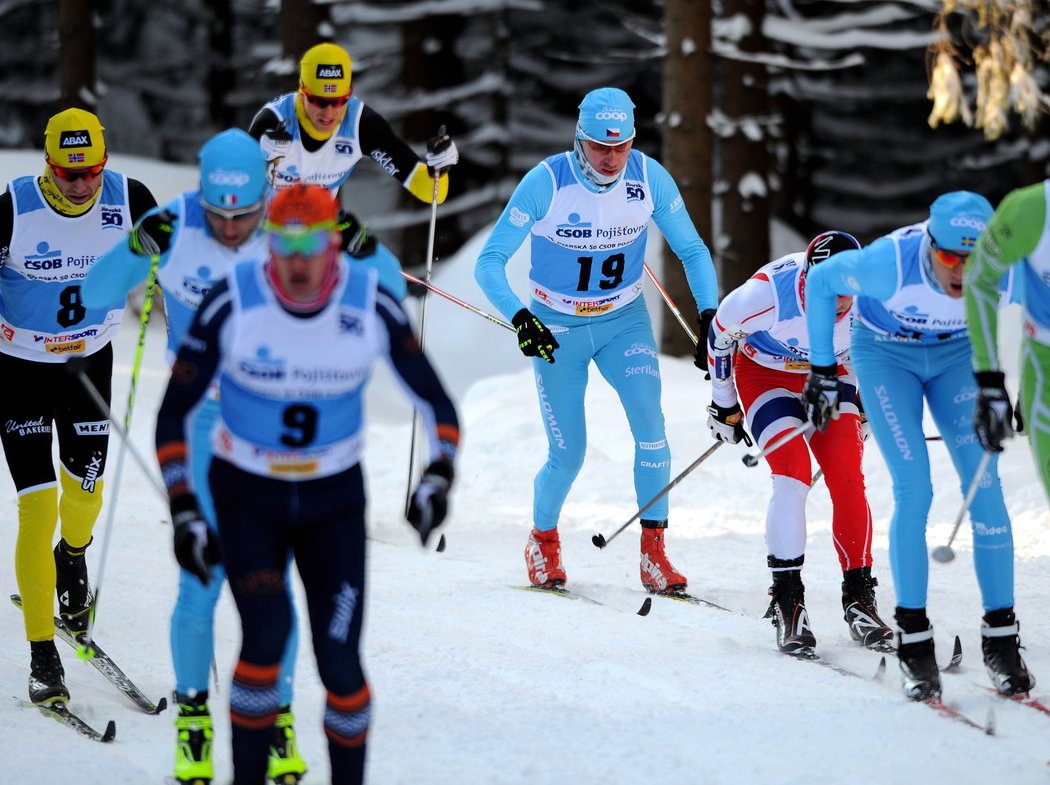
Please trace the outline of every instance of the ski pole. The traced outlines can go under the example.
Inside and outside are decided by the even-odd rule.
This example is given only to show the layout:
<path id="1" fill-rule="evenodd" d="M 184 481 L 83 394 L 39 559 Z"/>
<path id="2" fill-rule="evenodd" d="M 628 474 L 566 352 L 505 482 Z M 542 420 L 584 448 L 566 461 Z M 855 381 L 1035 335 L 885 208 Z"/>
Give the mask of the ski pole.
<path id="1" fill-rule="evenodd" d="M 85 634 L 77 649 L 77 656 L 82 659 L 89 659 L 93 656 L 92 636 L 96 613 L 99 605 L 119 495 L 125 459 L 131 445 L 129 431 L 148 324 L 150 319 L 155 288 L 159 255 L 152 256 L 141 316 L 135 360 L 134 360 L 123 429 L 113 420 L 111 411 L 86 373 L 83 359 L 79 365 L 70 364 L 66 367 L 75 372 L 100 411 L 106 414 L 112 425 L 123 437 L 118 453 L 112 487 L 109 494 L 109 507 L 102 537 L 102 547 L 99 567 L 96 574 L 95 593 Z M 144 469 L 145 462 L 140 460 Z"/>
<path id="2" fill-rule="evenodd" d="M 943 563 L 951 562 L 955 557 L 951 545 L 974 498 L 992 455 L 988 452 L 984 452 L 966 494 L 961 508 L 957 516 L 950 536 L 946 545 L 938 546 L 932 550 L 931 555 L 934 560 Z"/>
<path id="3" fill-rule="evenodd" d="M 603 548 L 620 534 L 631 524 L 639 518 L 709 457 L 716 450 L 725 442 L 717 441 L 689 466 L 662 489 L 647 503 L 613 533 L 610 537 L 606 538 L 600 532 L 592 537 L 592 543 L 599 549 Z"/>
<path id="4" fill-rule="evenodd" d="M 644 271 L 657 289 L 662 298 L 670 310 L 691 340 L 694 346 L 698 345 L 699 340 L 696 334 L 694 334 L 678 308 L 674 303 L 666 289 L 662 286 L 649 266 L 644 263 Z"/>
<path id="5" fill-rule="evenodd" d="M 798 426 L 786 433 L 783 437 L 769 445 L 757 454 L 745 454 L 742 459 L 745 466 L 752 467 L 756 466 L 760 460 L 782 447 L 798 436 L 804 434 L 813 427 L 812 422 L 807 421 Z"/>
<path id="6" fill-rule="evenodd" d="M 458 305 L 463 308 L 484 318 L 495 324 L 515 333 L 515 328 L 510 324 L 499 318 L 486 312 L 447 292 L 433 285 L 406 272 L 402 271 L 402 276 L 409 281 L 416 284 L 424 287 L 431 292 L 444 298 Z"/>
<path id="7" fill-rule="evenodd" d="M 440 174 L 440 170 L 435 170 L 433 176 L 433 187 L 427 251 L 425 283 L 427 287 L 422 298 L 419 341 L 421 350 L 424 345 L 429 287 L 432 272 L 436 227 L 436 219 Z M 413 408 L 407 483 L 403 510 L 407 519 L 410 504 L 415 462 L 415 454 L 419 417 L 417 412 Z M 446 135 L 445 125 L 441 125 L 438 130 L 438 138 Z"/>

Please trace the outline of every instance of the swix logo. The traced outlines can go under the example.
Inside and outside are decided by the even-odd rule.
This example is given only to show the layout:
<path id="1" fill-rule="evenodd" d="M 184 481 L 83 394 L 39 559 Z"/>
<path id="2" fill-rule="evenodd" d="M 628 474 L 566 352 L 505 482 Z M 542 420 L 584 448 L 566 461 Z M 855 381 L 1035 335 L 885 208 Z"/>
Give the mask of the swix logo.
<path id="1" fill-rule="evenodd" d="M 109 421 L 92 421 L 90 422 L 80 422 L 74 424 L 75 430 L 78 436 L 88 436 L 109 435 Z"/>
<path id="2" fill-rule="evenodd" d="M 92 456 L 87 468 L 84 479 L 82 483 L 82 489 L 90 493 L 94 492 L 98 477 L 101 472 L 102 460 L 102 456 L 100 452 L 94 452 Z"/>
<path id="3" fill-rule="evenodd" d="M 74 147 L 88 147 L 92 145 L 90 134 L 87 130 L 71 130 L 61 132 L 59 140 L 59 149 Z"/>
<path id="4" fill-rule="evenodd" d="M 627 113 L 622 110 L 609 107 L 605 107 L 600 111 L 595 114 L 595 119 L 600 120 L 618 120 L 622 122 L 627 121 L 628 117 Z"/>
<path id="5" fill-rule="evenodd" d="M 327 632 L 330 638 L 341 643 L 346 643 L 348 636 L 348 631 L 356 608 L 359 591 L 343 581 L 338 593 L 333 598 L 334 608 Z"/>
<path id="6" fill-rule="evenodd" d="M 316 71 L 316 79 L 344 79 L 342 64 L 318 64 Z"/>

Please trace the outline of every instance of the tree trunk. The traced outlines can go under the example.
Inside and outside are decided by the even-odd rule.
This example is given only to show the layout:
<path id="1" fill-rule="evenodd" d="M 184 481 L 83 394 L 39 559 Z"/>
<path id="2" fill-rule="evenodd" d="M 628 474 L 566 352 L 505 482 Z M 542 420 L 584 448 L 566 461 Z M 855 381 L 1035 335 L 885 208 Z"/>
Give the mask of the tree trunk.
<path id="1" fill-rule="evenodd" d="M 59 29 L 60 61 L 59 68 L 61 109 L 76 107 L 86 109 L 93 112 L 97 111 L 95 52 L 95 39 L 93 22 L 94 10 L 93 0 L 59 0 Z"/>
<path id="2" fill-rule="evenodd" d="M 230 0 L 209 0 L 208 33 L 209 43 L 207 85 L 210 122 L 217 128 L 224 129 L 236 125 L 236 113 L 227 100 L 236 86 L 236 78 L 231 63 L 233 45 L 232 36 L 234 21 L 233 9 Z"/>
<path id="3" fill-rule="evenodd" d="M 281 78 L 281 88 L 283 92 L 292 91 L 298 89 L 299 61 L 309 48 L 325 40 L 320 31 L 321 24 L 328 22 L 328 6 L 316 4 L 311 0 L 282 0 L 279 15 L 279 23 L 282 51 L 285 57 L 292 60 L 294 67 L 290 73 Z"/>
<path id="4" fill-rule="evenodd" d="M 661 161 L 676 180 L 688 211 L 700 235 L 714 252 L 711 233 L 712 153 L 713 136 L 705 121 L 712 105 L 711 15 L 709 3 L 692 0 L 667 0 L 665 14 L 667 53 L 663 68 L 663 149 Z M 662 283 L 687 320 L 692 321 L 697 310 L 680 261 L 665 245 Z M 694 351 L 693 343 L 675 319 L 665 318 L 661 335 L 662 352 L 678 356 L 690 354 Z"/>
<path id="5" fill-rule="evenodd" d="M 722 199 L 722 225 L 719 230 L 719 281 L 724 292 L 731 291 L 746 281 L 757 268 L 770 260 L 769 225 L 770 194 L 767 145 L 770 118 L 767 88 L 768 76 L 764 65 L 726 57 L 719 65 L 724 77 L 720 82 L 725 88 L 719 102 L 731 131 L 722 141 L 721 171 L 718 180 L 726 185 Z M 737 41 L 741 52 L 761 52 L 764 42 L 761 31 L 764 14 L 764 0 L 725 0 L 724 17 L 744 16 L 748 19 L 749 33 Z"/>

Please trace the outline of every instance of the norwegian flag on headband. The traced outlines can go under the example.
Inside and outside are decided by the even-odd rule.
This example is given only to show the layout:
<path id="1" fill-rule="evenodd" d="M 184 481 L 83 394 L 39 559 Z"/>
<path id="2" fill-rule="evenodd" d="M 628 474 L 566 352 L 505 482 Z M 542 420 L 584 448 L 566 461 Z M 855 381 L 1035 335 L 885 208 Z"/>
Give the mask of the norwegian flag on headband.
<path id="1" fill-rule="evenodd" d="M 72 164 L 77 163 L 83 163 L 85 160 L 85 153 L 69 153 L 67 157 L 68 158 L 68 162 Z"/>
<path id="2" fill-rule="evenodd" d="M 323 91 L 326 93 L 333 93 L 337 91 L 337 86 L 338 85 L 334 84 L 327 83 L 323 85 Z"/>
<path id="3" fill-rule="evenodd" d="M 612 138 L 620 138 L 620 128 L 606 128 L 606 136 Z"/>

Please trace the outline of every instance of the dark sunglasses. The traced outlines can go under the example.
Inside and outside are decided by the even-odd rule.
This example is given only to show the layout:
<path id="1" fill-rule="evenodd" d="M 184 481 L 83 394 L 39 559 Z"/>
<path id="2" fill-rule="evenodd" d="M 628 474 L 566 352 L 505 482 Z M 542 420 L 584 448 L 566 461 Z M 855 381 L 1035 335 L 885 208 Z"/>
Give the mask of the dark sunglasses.
<path id="1" fill-rule="evenodd" d="M 326 98 L 315 96 L 310 93 L 304 88 L 302 88 L 302 93 L 305 99 L 312 105 L 319 108 L 337 107 L 336 108 L 345 106 L 350 100 L 351 94 L 335 98 Z"/>
<path id="2" fill-rule="evenodd" d="M 106 162 L 105 160 L 101 163 L 90 167 L 78 168 L 68 168 L 58 166 L 48 161 L 50 167 L 55 176 L 64 181 L 69 182 L 73 182 L 80 179 L 92 179 L 100 175 L 105 168 Z"/>
<path id="3" fill-rule="evenodd" d="M 940 264 L 947 268 L 951 269 L 963 264 L 968 260 L 970 253 L 966 251 L 962 253 L 955 251 L 940 248 L 931 234 L 927 232 L 928 238 L 935 257 Z"/>

